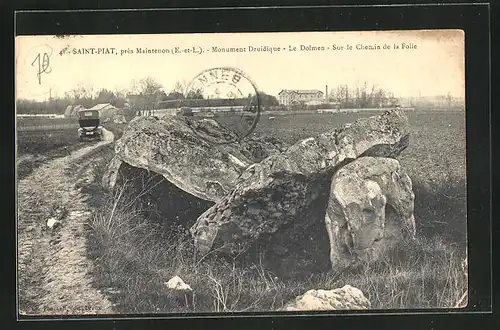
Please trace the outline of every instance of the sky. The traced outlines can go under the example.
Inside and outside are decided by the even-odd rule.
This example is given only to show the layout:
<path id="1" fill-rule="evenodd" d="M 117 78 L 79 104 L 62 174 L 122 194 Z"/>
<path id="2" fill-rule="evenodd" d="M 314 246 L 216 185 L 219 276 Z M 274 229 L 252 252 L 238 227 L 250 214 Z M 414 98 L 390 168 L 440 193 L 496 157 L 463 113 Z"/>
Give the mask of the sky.
<path id="1" fill-rule="evenodd" d="M 52 97 L 61 97 L 68 91 L 79 86 L 96 91 L 105 88 L 113 91 L 130 89 L 134 80 L 151 77 L 161 84 L 167 93 L 172 89 L 177 81 L 188 83 L 202 71 L 216 67 L 232 67 L 244 71 L 261 91 L 275 96 L 283 89 L 317 89 L 324 91 L 327 84 L 330 90 L 343 83 L 351 86 L 367 84 L 369 90 L 373 85 L 393 92 L 396 97 L 445 95 L 449 93 L 455 97 L 465 97 L 464 33 L 460 30 L 417 30 L 411 31 L 315 32 L 259 33 L 166 34 L 158 35 L 82 35 L 59 38 L 52 36 L 16 36 L 16 98 L 43 100 Z M 171 51 L 176 47 L 180 49 L 193 49 L 200 53 L 178 53 L 138 54 L 137 48 L 161 49 Z M 213 47 L 222 48 L 245 48 L 245 52 L 222 53 L 212 51 Z M 279 47 L 286 50 L 268 52 L 264 47 Z M 301 44 L 303 49 L 309 47 L 325 47 L 324 50 L 301 50 Z M 356 49 L 380 45 L 380 50 Z M 101 54 L 89 54 L 91 47 L 96 51 L 101 47 Z M 259 48 L 263 51 L 250 51 L 250 47 Z M 333 51 L 334 45 L 343 49 Z M 403 43 L 411 47 L 401 49 Z M 400 49 L 394 49 L 394 45 L 399 45 Z M 385 50 L 384 45 L 391 46 Z"/>

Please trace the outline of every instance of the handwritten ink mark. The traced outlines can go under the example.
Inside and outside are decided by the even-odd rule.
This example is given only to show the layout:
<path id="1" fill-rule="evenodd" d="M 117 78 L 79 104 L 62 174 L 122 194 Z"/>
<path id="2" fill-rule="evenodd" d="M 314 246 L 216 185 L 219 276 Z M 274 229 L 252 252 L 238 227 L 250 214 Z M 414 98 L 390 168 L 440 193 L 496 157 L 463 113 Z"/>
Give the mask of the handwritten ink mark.
<path id="1" fill-rule="evenodd" d="M 41 77 L 42 73 L 46 73 L 47 74 L 51 72 L 50 62 L 50 58 L 48 54 L 49 53 L 43 53 L 42 57 L 40 53 L 38 53 L 34 60 L 31 64 L 34 67 L 36 62 L 38 66 L 37 76 L 40 86 L 41 84 Z"/>
<path id="2" fill-rule="evenodd" d="M 65 46 L 59 53 L 60 56 L 61 54 L 61 56 L 67 53 L 67 52 L 70 47 L 69 45 Z"/>

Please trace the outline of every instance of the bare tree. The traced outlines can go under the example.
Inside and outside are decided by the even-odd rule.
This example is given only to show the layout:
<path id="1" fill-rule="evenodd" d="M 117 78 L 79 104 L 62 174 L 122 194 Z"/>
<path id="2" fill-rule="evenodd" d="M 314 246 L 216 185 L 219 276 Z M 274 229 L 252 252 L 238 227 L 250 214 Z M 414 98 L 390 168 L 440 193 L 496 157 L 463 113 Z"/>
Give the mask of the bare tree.
<path id="1" fill-rule="evenodd" d="M 361 92 L 361 97 L 360 104 L 361 108 L 365 108 L 368 107 L 368 99 L 367 86 L 367 82 L 365 81 L 362 87 Z"/>
<path id="2" fill-rule="evenodd" d="M 374 98 L 375 91 L 376 85 L 374 84 L 371 89 L 370 93 L 368 97 L 368 102 L 370 107 L 376 107 L 376 106 Z"/>
<path id="3" fill-rule="evenodd" d="M 198 88 L 191 90 L 187 93 L 186 98 L 189 99 L 203 99 L 203 91 L 201 88 Z"/>
<path id="4" fill-rule="evenodd" d="M 167 98 L 167 99 L 174 100 L 183 99 L 185 98 L 185 94 L 184 96 L 186 86 L 187 86 L 185 82 L 177 81 L 176 82 L 172 90 L 168 93 Z"/>
<path id="5" fill-rule="evenodd" d="M 449 110 L 451 107 L 452 99 L 453 99 L 450 92 L 448 92 L 446 97 L 448 108 Z"/>
<path id="6" fill-rule="evenodd" d="M 94 91 L 92 87 L 86 87 L 81 83 L 74 88 L 65 93 L 65 97 L 70 103 L 75 104 L 80 104 L 85 107 L 92 107 L 95 103 Z"/>
<path id="7" fill-rule="evenodd" d="M 176 81 L 176 82 L 173 89 L 172 88 L 172 92 L 177 93 L 184 94 L 186 86 L 187 86 L 185 82 Z"/>
<path id="8" fill-rule="evenodd" d="M 147 98 L 151 100 L 156 100 L 157 96 L 163 93 L 163 86 L 159 83 L 153 78 L 152 77 L 148 77 L 143 79 L 142 79 L 139 84 L 140 92 Z"/>
<path id="9" fill-rule="evenodd" d="M 354 105 L 356 107 L 360 107 L 361 93 L 358 83 L 357 82 L 355 90 Z"/>
<path id="10" fill-rule="evenodd" d="M 387 95 L 387 101 L 389 106 L 393 107 L 398 104 L 398 99 L 396 98 L 392 92 L 388 92 Z"/>
<path id="11" fill-rule="evenodd" d="M 331 88 L 329 92 L 329 95 L 327 97 L 327 101 L 333 100 L 337 101 L 337 96 L 336 92 L 337 92 L 335 88 Z"/>
<path id="12" fill-rule="evenodd" d="M 372 97 L 372 102 L 374 107 L 382 107 L 384 106 L 386 102 L 386 97 L 385 92 L 382 88 L 378 88 L 374 93 Z"/>
<path id="13" fill-rule="evenodd" d="M 130 94 L 139 94 L 140 92 L 140 85 L 138 81 L 134 79 L 130 82 L 130 86 L 129 90 Z"/>
<path id="14" fill-rule="evenodd" d="M 163 86 L 159 83 L 152 77 L 148 77 L 141 80 L 139 84 L 140 88 L 140 94 L 143 96 L 146 103 L 146 107 L 150 110 L 154 108 L 156 103 L 162 100 L 166 95 L 163 90 Z"/>
<path id="15" fill-rule="evenodd" d="M 343 104 L 348 102 L 348 86 L 346 85 L 339 85 L 337 89 L 336 90 L 336 98 L 337 102 Z"/>
<path id="16" fill-rule="evenodd" d="M 77 100 L 85 98 L 90 98 L 94 95 L 92 95 L 93 90 L 88 89 L 81 84 L 78 85 L 78 86 L 72 89 L 68 92 L 65 93 L 67 97 L 72 99 Z"/>

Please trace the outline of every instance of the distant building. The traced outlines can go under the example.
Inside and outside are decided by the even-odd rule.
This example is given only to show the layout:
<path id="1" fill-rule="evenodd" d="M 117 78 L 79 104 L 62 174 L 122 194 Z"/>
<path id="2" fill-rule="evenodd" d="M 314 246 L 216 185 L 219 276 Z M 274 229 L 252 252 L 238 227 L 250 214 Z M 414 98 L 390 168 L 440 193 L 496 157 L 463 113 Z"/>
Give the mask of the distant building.
<path id="1" fill-rule="evenodd" d="M 87 110 L 100 110 L 98 111 L 113 109 L 113 110 L 117 108 L 115 107 L 109 103 L 100 103 L 95 105 L 89 109 Z"/>
<path id="2" fill-rule="evenodd" d="M 116 116 L 119 115 L 123 115 L 122 111 L 111 104 L 109 103 L 101 103 L 95 105 L 89 109 L 87 110 L 98 110 L 101 118 L 104 120 L 108 120 L 112 119 Z"/>
<path id="3" fill-rule="evenodd" d="M 324 101 L 324 93 L 319 90 L 287 90 L 285 89 L 278 93 L 278 100 L 280 105 L 288 106 L 299 103 L 307 103 L 313 101 Z"/>

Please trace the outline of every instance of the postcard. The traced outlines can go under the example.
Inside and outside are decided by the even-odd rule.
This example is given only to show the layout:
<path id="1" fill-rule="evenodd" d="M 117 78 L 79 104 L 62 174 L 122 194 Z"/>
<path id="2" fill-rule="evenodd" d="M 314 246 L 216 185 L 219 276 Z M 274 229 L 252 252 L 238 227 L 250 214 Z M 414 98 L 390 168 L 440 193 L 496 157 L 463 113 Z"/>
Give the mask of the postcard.
<path id="1" fill-rule="evenodd" d="M 18 312 L 20 316 L 154 314 L 163 315 L 273 313 L 349 310 L 381 310 L 457 308 L 467 307 L 466 161 L 464 31 L 460 30 L 402 30 L 388 31 L 221 33 L 109 35 L 54 35 L 16 36 L 15 44 Z"/>

